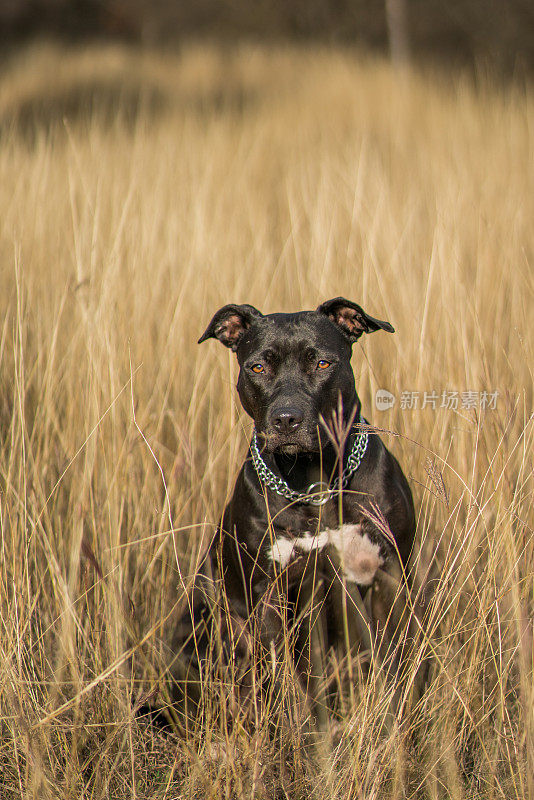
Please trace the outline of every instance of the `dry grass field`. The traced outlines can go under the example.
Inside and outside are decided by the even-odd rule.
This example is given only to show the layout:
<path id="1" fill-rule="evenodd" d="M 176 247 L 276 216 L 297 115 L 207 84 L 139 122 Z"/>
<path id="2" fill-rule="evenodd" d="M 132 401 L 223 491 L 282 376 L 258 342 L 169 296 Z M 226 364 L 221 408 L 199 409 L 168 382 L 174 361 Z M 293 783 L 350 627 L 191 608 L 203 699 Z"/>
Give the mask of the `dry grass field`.
<path id="1" fill-rule="evenodd" d="M 430 798 L 534 798 L 533 579 L 533 493 L 534 95 L 528 87 L 501 87 L 457 75 L 393 74 L 388 64 L 329 50 L 189 47 L 174 55 L 105 47 L 76 51 L 43 44 L 3 63 L 0 96 L 0 798 L 166 799 L 179 798 Z M 309 746 L 288 673 L 283 736 L 272 736 L 272 709 L 259 698 L 253 726 L 237 717 L 228 726 L 226 694 L 207 684 L 203 714 L 185 730 L 162 731 L 136 711 L 150 697 L 165 704 L 165 671 L 171 662 L 173 627 L 183 603 L 183 588 L 211 537 L 245 451 L 252 424 L 237 405 L 234 356 L 216 343 L 195 344 L 214 311 L 226 302 L 250 302 L 265 312 L 309 308 L 342 294 L 396 327 L 396 335 L 376 334 L 355 346 L 353 362 L 365 415 L 378 426 L 409 477 L 418 508 L 418 565 L 432 564 L 435 575 L 426 634 L 413 658 L 432 657 L 431 677 L 421 700 L 387 726 L 387 691 L 377 671 L 358 681 L 337 722 L 322 728 L 323 749 Z M 381 387 L 397 395 L 388 411 L 374 409 L 374 394 Z M 419 408 L 403 408 L 402 392 L 419 392 Z M 458 408 L 442 406 L 442 392 L 458 392 Z M 495 408 L 486 408 L 485 394 L 497 392 Z M 472 408 L 463 392 L 475 392 Z"/>

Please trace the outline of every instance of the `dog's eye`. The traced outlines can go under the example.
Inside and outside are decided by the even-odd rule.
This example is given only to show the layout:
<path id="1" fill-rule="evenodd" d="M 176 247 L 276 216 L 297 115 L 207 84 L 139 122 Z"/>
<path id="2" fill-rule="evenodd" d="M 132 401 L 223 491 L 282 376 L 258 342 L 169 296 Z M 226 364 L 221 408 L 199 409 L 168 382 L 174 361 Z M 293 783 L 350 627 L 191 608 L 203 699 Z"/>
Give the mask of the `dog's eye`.
<path id="1" fill-rule="evenodd" d="M 257 374 L 261 374 L 261 373 L 265 372 L 265 370 L 262 364 L 258 363 L 251 366 L 251 370 Z"/>
<path id="2" fill-rule="evenodd" d="M 329 367 L 331 363 L 332 362 L 330 362 L 326 360 L 319 360 L 317 364 L 317 369 L 319 370 L 323 370 Z"/>

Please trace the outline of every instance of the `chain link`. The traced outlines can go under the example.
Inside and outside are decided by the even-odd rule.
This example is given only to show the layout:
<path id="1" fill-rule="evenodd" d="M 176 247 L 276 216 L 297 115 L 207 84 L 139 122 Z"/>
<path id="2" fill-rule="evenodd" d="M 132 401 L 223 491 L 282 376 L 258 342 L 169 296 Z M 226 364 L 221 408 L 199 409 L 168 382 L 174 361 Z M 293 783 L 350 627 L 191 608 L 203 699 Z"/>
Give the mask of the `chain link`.
<path id="1" fill-rule="evenodd" d="M 332 483 L 332 488 L 328 487 L 320 493 L 321 497 L 316 498 L 310 495 L 313 488 L 322 484 L 311 484 L 307 492 L 301 493 L 291 489 L 284 479 L 275 475 L 266 465 L 260 453 L 256 430 L 254 430 L 250 448 L 253 464 L 260 481 L 280 495 L 292 501 L 313 505 L 322 505 L 339 491 L 340 480 L 338 475 Z M 356 434 L 356 438 L 341 476 L 341 489 L 345 489 L 353 474 L 359 467 L 368 445 L 368 431 Z M 362 417 L 359 422 L 366 422 Z"/>

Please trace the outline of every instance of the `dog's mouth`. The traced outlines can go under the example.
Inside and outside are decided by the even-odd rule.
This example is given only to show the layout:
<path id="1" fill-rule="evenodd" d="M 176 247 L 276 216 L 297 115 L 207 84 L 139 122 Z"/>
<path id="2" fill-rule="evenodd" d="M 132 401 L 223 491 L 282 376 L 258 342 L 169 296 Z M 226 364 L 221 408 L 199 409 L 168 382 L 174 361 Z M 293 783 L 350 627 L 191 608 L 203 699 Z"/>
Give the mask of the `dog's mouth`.
<path id="1" fill-rule="evenodd" d="M 310 435 L 303 430 L 296 433 L 290 437 L 286 436 L 282 436 L 276 432 L 262 431 L 258 431 L 260 448 L 263 452 L 291 456 L 309 453 L 315 453 L 319 451 L 320 447 L 317 436 Z"/>
<path id="2" fill-rule="evenodd" d="M 283 455 L 294 455 L 298 454 L 302 451 L 302 447 L 298 443 L 294 443 L 290 442 L 290 443 L 281 444 L 274 448 L 274 453 L 279 453 Z"/>

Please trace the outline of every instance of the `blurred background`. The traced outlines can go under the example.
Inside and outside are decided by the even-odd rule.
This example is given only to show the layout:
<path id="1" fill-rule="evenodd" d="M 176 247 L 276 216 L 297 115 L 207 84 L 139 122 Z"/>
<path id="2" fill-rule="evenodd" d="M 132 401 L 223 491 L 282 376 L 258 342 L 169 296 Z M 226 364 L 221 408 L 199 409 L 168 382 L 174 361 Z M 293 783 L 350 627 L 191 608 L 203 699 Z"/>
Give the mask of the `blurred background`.
<path id="1" fill-rule="evenodd" d="M 361 0 L 189 0 L 43 0 L 0 0 L 0 33 L 4 46 L 40 35 L 73 39 L 93 37 L 114 38 L 152 44 L 174 44 L 189 37 L 214 37 L 229 40 L 240 37 L 280 40 L 340 43 L 380 52 L 390 52 L 396 61 L 412 58 L 447 60 L 479 66 L 483 63 L 507 74 L 530 69 L 534 66 L 534 3 L 530 0 Z"/>

